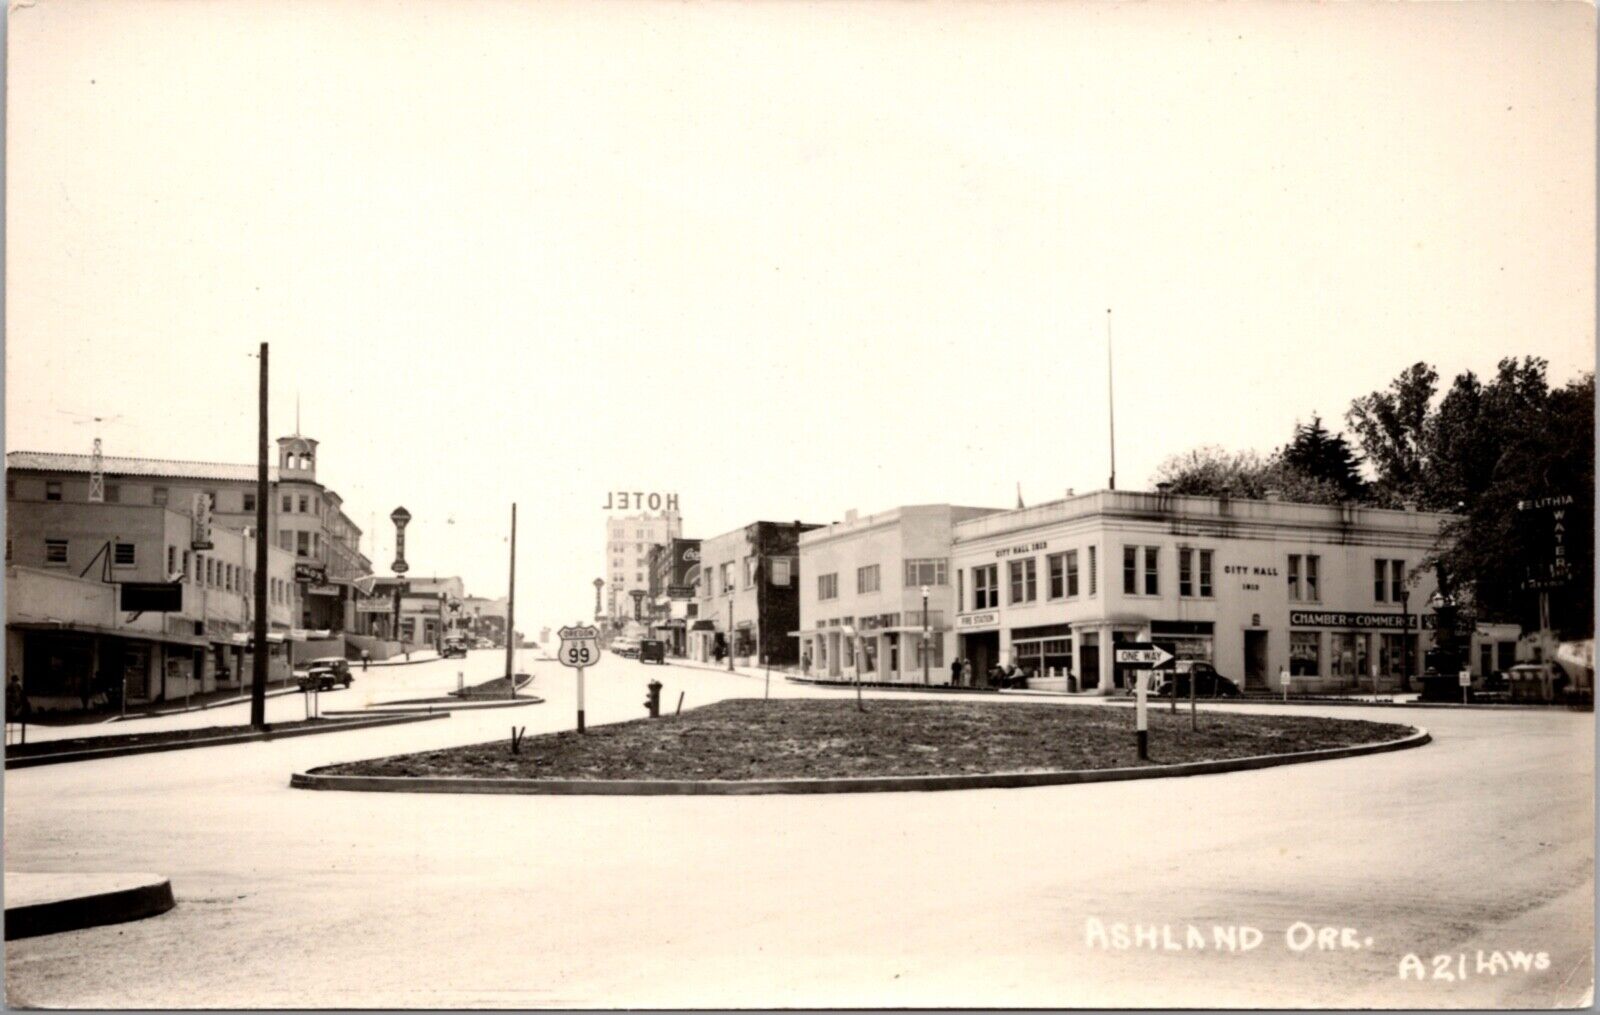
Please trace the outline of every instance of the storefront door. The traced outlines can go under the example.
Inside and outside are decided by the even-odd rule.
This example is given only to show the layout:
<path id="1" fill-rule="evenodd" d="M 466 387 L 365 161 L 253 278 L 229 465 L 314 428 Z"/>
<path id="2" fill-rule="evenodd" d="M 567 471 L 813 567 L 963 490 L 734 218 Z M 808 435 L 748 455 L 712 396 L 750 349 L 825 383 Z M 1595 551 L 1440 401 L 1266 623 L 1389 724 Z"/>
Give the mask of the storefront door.
<path id="1" fill-rule="evenodd" d="M 1244 689 L 1249 690 L 1267 690 L 1268 631 L 1246 630 L 1244 634 Z"/>

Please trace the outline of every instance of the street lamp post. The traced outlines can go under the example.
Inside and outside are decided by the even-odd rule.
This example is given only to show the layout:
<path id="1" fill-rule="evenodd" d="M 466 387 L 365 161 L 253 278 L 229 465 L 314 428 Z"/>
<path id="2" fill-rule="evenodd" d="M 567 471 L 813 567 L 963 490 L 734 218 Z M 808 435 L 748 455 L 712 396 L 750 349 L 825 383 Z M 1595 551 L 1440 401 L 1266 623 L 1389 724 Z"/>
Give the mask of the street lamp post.
<path id="1" fill-rule="evenodd" d="M 922 645 L 923 681 L 924 685 L 929 685 L 929 643 L 930 628 L 928 611 L 929 593 L 929 586 L 923 584 L 921 588 L 922 604 Z"/>
<path id="2" fill-rule="evenodd" d="M 396 578 L 393 613 L 394 640 L 404 643 L 401 633 L 401 609 L 402 595 L 405 584 L 403 577 L 410 567 L 405 559 L 404 530 L 412 516 L 404 507 L 400 505 L 389 515 L 396 529 L 396 556 L 392 566 L 392 571 Z"/>
<path id="3" fill-rule="evenodd" d="M 592 583 L 595 590 L 595 601 L 594 616 L 597 621 L 601 615 L 601 591 L 605 583 L 602 578 L 595 578 Z"/>

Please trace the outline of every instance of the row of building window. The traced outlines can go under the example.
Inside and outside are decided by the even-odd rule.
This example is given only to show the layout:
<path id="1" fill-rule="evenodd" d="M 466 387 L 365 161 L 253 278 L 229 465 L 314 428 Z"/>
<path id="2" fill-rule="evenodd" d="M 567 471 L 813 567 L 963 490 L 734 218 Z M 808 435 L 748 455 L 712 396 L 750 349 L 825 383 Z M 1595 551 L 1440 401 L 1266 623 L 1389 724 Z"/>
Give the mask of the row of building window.
<path id="1" fill-rule="evenodd" d="M 705 569 L 701 582 L 701 597 L 706 598 L 735 591 L 734 576 L 734 562 L 723 562 L 715 573 Z M 768 558 L 768 583 L 778 586 L 788 586 L 793 579 L 793 559 L 784 557 Z M 747 555 L 743 560 L 743 587 L 748 590 L 755 586 L 759 558 Z M 714 574 L 718 580 L 714 581 L 709 577 Z"/>
<path id="2" fill-rule="evenodd" d="M 925 586 L 948 586 L 948 560 L 943 558 L 909 559 L 904 561 L 904 588 L 914 588 Z M 857 568 L 857 594 L 875 593 L 881 590 L 881 565 L 874 564 Z M 818 600 L 828 600 L 838 598 L 837 573 L 818 576 Z"/>
<path id="3" fill-rule="evenodd" d="M 307 495 L 283 495 L 281 499 L 282 513 L 311 513 L 322 514 L 322 502 Z M 151 490 L 151 504 L 155 506 L 169 506 L 170 490 L 165 486 L 154 486 Z M 58 481 L 46 481 L 45 497 L 46 501 L 61 501 L 63 497 L 63 484 Z M 120 484 L 106 483 L 103 488 L 105 503 L 122 503 Z M 257 508 L 257 495 L 253 492 L 241 493 L 239 512 L 254 512 Z M 217 490 L 202 491 L 210 500 L 215 511 L 223 511 Z M 8 484 L 8 495 L 14 495 L 14 482 Z"/>
<path id="4" fill-rule="evenodd" d="M 1161 594 L 1161 547 L 1123 545 L 1123 594 L 1157 596 Z M 1178 554 L 1178 596 L 1185 598 L 1215 598 L 1214 550 L 1179 547 Z M 1317 555 L 1293 554 L 1288 556 L 1287 579 L 1289 600 L 1320 602 L 1320 559 Z M 1048 599 L 1074 598 L 1079 595 L 1078 551 L 1069 551 L 1046 556 L 1049 578 Z M 1008 605 L 1030 604 L 1038 599 L 1036 558 L 1028 558 L 1007 562 Z M 1379 602 L 1400 602 L 1405 596 L 1405 561 L 1393 559 L 1381 559 L 1374 561 L 1374 601 Z M 999 564 L 973 567 L 973 610 L 993 609 L 1000 603 Z M 1096 547 L 1089 547 L 1089 596 L 1095 595 L 1094 556 Z"/>
<path id="5" fill-rule="evenodd" d="M 1079 550 L 1072 550 L 1047 555 L 1047 596 L 1051 601 L 1079 597 L 1082 587 Z M 1015 605 L 1037 602 L 1039 595 L 1037 557 L 1012 560 L 1007 564 L 1008 604 Z M 998 563 L 973 567 L 973 610 L 995 609 L 1000 603 L 1000 577 Z M 1087 551 L 1087 575 L 1088 595 L 1096 595 L 1096 547 L 1089 547 Z"/>

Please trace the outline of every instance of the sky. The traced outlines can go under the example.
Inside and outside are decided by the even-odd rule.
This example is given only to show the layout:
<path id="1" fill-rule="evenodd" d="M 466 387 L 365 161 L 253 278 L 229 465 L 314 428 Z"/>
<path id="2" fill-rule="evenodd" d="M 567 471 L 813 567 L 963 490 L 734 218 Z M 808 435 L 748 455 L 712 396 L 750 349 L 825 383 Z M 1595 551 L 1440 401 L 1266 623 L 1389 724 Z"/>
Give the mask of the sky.
<path id="1" fill-rule="evenodd" d="M 257 344 L 269 342 L 272 436 L 299 430 L 322 441 L 318 477 L 341 494 L 381 574 L 393 557 L 391 509 L 404 504 L 412 574 L 462 574 L 474 595 L 505 593 L 510 504 L 518 503 L 518 616 L 537 626 L 587 618 L 605 561 L 605 504 L 610 490 L 678 493 L 687 536 L 709 538 L 759 519 L 822 522 L 918 502 L 1012 507 L 1107 485 L 1107 320 L 1114 357 L 1117 487 L 1146 489 L 1162 459 L 1201 444 L 1271 451 L 1315 412 L 1339 429 L 1348 404 L 1423 359 L 1447 378 L 1515 354 L 1546 357 L 1558 383 L 1595 364 L 1595 9 L 1584 3 L 1369 4 L 688 2 L 191 2 L 44 0 L 10 10 L 7 124 L 6 448 L 88 452 L 97 426 L 108 454 L 252 462 L 256 445 Z"/>

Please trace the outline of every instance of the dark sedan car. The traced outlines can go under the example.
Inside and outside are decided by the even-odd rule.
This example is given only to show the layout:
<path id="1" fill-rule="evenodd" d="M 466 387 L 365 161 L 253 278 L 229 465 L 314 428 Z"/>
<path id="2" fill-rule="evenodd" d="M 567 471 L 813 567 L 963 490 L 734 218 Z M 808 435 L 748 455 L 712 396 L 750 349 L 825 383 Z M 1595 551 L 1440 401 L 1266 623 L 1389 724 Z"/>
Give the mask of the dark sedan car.
<path id="1" fill-rule="evenodd" d="M 1194 679 L 1195 697 L 1215 698 L 1219 697 L 1232 698 L 1242 696 L 1241 688 L 1230 679 L 1220 674 L 1208 663 L 1201 661 L 1179 660 L 1170 674 L 1163 674 L 1155 689 L 1157 696 L 1175 695 L 1180 698 L 1190 697 L 1190 680 Z"/>

